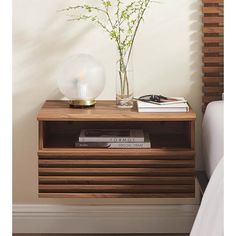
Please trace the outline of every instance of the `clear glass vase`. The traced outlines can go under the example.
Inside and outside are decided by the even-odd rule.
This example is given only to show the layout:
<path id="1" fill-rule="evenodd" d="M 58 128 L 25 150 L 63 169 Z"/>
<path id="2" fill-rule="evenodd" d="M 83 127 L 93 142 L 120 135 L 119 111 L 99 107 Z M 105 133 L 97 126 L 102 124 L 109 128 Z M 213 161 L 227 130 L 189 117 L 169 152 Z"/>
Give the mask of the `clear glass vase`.
<path id="1" fill-rule="evenodd" d="M 132 108 L 133 106 L 133 57 L 131 53 L 130 57 L 128 54 L 124 56 L 123 56 L 119 54 L 118 57 L 117 63 L 116 84 L 116 103 L 119 108 Z"/>

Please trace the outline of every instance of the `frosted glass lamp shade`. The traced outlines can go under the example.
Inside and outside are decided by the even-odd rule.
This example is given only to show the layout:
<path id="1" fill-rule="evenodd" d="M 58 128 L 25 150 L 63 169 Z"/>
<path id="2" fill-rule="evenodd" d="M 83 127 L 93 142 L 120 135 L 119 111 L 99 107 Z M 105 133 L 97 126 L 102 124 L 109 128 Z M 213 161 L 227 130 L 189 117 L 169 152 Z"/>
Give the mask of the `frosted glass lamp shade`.
<path id="1" fill-rule="evenodd" d="M 96 59 L 89 55 L 83 54 L 79 54 L 69 58 L 62 64 L 58 70 L 57 80 L 59 89 L 64 95 L 66 97 L 70 100 L 70 106 L 76 107 L 91 106 L 95 104 L 95 98 L 100 95 L 104 88 L 105 82 L 105 75 L 103 67 Z"/>

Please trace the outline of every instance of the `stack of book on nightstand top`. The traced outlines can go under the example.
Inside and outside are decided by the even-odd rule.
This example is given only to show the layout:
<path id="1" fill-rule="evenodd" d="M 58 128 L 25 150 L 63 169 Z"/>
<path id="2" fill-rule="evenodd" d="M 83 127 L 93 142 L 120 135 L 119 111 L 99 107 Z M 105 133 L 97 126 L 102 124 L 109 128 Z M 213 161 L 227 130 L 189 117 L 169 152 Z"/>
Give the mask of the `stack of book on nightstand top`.
<path id="1" fill-rule="evenodd" d="M 120 148 L 124 149 L 133 148 L 151 148 L 151 145 L 148 133 L 145 132 L 141 129 L 82 129 L 79 136 L 78 140 L 75 143 L 75 147 L 84 148 Z"/>
<path id="2" fill-rule="evenodd" d="M 163 102 L 147 101 L 137 99 L 137 106 L 138 112 L 187 112 L 189 111 L 189 107 L 187 101 L 183 98 L 176 97 L 174 98 L 170 98 L 170 100 L 164 101 Z"/>

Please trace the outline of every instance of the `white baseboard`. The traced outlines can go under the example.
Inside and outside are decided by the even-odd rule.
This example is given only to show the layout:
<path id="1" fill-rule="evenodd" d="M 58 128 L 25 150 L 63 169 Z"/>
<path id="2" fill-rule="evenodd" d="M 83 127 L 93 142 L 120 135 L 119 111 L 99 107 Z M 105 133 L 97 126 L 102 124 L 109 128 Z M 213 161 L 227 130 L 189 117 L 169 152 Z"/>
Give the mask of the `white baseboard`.
<path id="1" fill-rule="evenodd" d="M 117 205 L 95 206 L 62 205 L 13 205 L 13 232 L 16 233 L 189 233 L 190 231 L 198 209 L 198 205 Z"/>

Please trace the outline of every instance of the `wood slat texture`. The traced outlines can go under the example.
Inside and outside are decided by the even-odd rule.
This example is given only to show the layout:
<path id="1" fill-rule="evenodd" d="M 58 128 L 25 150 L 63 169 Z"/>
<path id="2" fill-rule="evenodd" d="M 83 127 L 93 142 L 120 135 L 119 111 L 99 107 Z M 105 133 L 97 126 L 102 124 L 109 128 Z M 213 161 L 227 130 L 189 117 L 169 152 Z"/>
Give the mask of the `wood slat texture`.
<path id="1" fill-rule="evenodd" d="M 211 95 L 205 95 L 203 98 L 203 102 L 207 104 L 211 102 L 221 100 L 222 98 L 222 96 L 218 95 L 219 96 L 214 95 L 210 96 Z"/>
<path id="2" fill-rule="evenodd" d="M 203 52 L 206 53 L 223 53 L 224 51 L 224 47 L 222 46 L 206 46 L 203 48 Z"/>
<path id="3" fill-rule="evenodd" d="M 212 6 L 206 6 L 208 7 L 203 7 L 203 13 L 206 14 L 223 14 L 224 10 L 224 7 L 222 6 L 216 6 L 218 7 Z"/>
<path id="4" fill-rule="evenodd" d="M 40 193 L 37 195 L 41 198 L 193 198 L 195 197 L 195 193 Z"/>
<path id="5" fill-rule="evenodd" d="M 208 16 L 203 16 L 203 23 L 206 24 L 223 24 L 224 22 L 224 17 L 220 16 L 216 17 Z"/>
<path id="6" fill-rule="evenodd" d="M 194 168 L 39 168 L 39 175 L 96 175 L 101 175 L 99 176 L 106 175 L 130 175 L 159 176 L 163 176 L 167 175 L 172 176 L 194 176 L 195 172 Z"/>
<path id="7" fill-rule="evenodd" d="M 223 3 L 224 3 L 224 0 L 203 0 L 201 1 L 205 4 L 215 4 L 220 3 L 218 4 Z"/>
<path id="8" fill-rule="evenodd" d="M 224 57 L 222 56 L 219 56 L 215 57 L 203 57 L 203 62 L 206 63 L 215 63 L 219 65 L 223 64 L 224 60 Z"/>
<path id="9" fill-rule="evenodd" d="M 203 27 L 203 33 L 223 33 L 224 31 L 224 27 L 219 27 L 221 26 L 217 27 L 213 27 L 207 26 L 209 27 Z"/>
<path id="10" fill-rule="evenodd" d="M 205 67 L 203 67 L 203 72 L 206 73 L 223 73 L 224 71 L 224 67 L 209 66 Z"/>
<path id="11" fill-rule="evenodd" d="M 217 85 L 218 86 L 223 85 L 223 82 L 224 78 L 222 77 L 203 77 L 203 82 L 207 84 L 209 83 L 213 84 L 212 83 Z"/>
<path id="12" fill-rule="evenodd" d="M 68 234 L 69 233 L 65 234 L 61 233 L 53 234 L 45 234 L 47 233 L 39 234 L 23 234 L 19 233 L 21 234 L 16 233 L 18 234 L 13 234 L 13 236 L 162 236 L 164 235 L 163 234 L 149 233 L 144 233 L 132 234 L 134 233 L 128 234 L 116 234 L 118 233 L 112 234 L 107 233 L 100 235 L 102 234 L 82 234 L 84 233 Z M 163 236 L 186 236 L 190 236 L 187 234 L 166 234 Z"/>
<path id="13" fill-rule="evenodd" d="M 95 167 L 99 168 L 104 167 L 111 167 L 109 168 L 116 167 L 168 167 L 194 167 L 194 160 L 39 160 L 39 167 L 63 167 L 63 168 L 72 166 L 73 167 Z"/>
<path id="14" fill-rule="evenodd" d="M 113 193 L 192 193 L 194 190 L 194 186 L 190 185 L 98 185 L 100 184 L 92 185 L 44 185 L 40 184 L 39 187 L 39 192 L 41 193 L 45 192 L 54 193 L 92 193 L 90 192 L 97 193 L 102 193 L 106 192 Z"/>
<path id="15" fill-rule="evenodd" d="M 219 86 L 215 87 L 206 87 L 206 85 L 203 89 L 203 92 L 210 94 L 211 93 L 216 94 L 216 93 L 220 95 L 221 95 L 223 91 L 223 87 L 217 87 Z"/>
<path id="16" fill-rule="evenodd" d="M 224 0 L 203 0 L 203 9 L 202 7 L 203 15 L 202 19 L 203 25 L 203 65 L 203 90 L 203 103 L 202 108 L 204 113 L 207 104 L 210 102 L 222 99 L 222 94 L 224 91 L 224 29 Z"/>
<path id="17" fill-rule="evenodd" d="M 48 158 L 49 155 L 51 159 L 52 158 L 58 158 L 59 156 L 66 157 L 82 157 L 86 158 L 90 157 L 94 158 L 95 157 L 101 157 L 109 159 L 114 159 L 115 157 L 119 157 L 119 159 L 127 159 L 127 157 L 131 158 L 135 158 L 142 159 L 148 157 L 154 159 L 188 159 L 195 155 L 195 151 L 191 149 L 183 148 L 176 149 L 166 148 L 158 149 L 160 148 L 142 149 L 128 149 L 100 149 L 94 148 L 90 149 L 86 148 L 81 149 L 71 148 L 63 148 L 59 149 L 51 148 L 46 148 L 37 152 L 41 159 L 43 158 Z"/>
<path id="18" fill-rule="evenodd" d="M 120 197 L 122 193 L 122 197 L 162 197 L 166 196 L 171 197 L 175 196 L 188 197 L 193 195 L 195 188 L 194 160 L 193 152 L 184 154 L 190 159 L 182 159 L 182 156 L 172 156 L 176 159 L 161 159 L 153 160 L 148 157 L 140 159 L 122 160 L 118 157 L 114 159 L 111 158 L 107 160 L 101 157 L 92 159 L 80 159 L 81 157 L 75 156 L 51 158 L 50 156 L 39 156 L 39 196 L 56 197 L 71 197 L 75 196 L 80 197 Z M 67 195 L 72 193 L 77 195 Z M 47 195 L 40 195 L 42 194 L 49 194 Z"/>
<path id="19" fill-rule="evenodd" d="M 195 187 L 195 177 L 194 160 L 120 160 L 53 160 L 39 159 L 39 197 L 66 198 L 64 197 L 74 198 L 95 198 L 93 197 L 102 198 L 131 198 L 160 198 L 164 197 L 173 198 L 179 198 L 194 197 Z M 74 167 L 65 167 L 69 164 Z M 81 165 L 81 168 L 77 168 L 76 165 Z M 92 167 L 96 164 L 96 168 Z M 102 167 L 107 165 L 107 168 Z M 57 167 L 51 168 L 55 165 Z M 123 165 L 123 168 L 119 167 Z"/>
<path id="20" fill-rule="evenodd" d="M 193 177 L 182 177 L 176 176 L 172 177 L 172 176 L 167 177 L 157 176 L 159 177 L 151 176 L 147 176 L 149 177 L 143 176 L 96 176 L 96 178 L 93 177 L 95 176 L 39 176 L 39 184 L 76 184 L 114 184 L 144 184 L 148 185 L 152 184 L 163 185 L 161 184 L 180 185 L 182 184 L 187 185 L 194 185 L 195 178 Z"/>
<path id="21" fill-rule="evenodd" d="M 219 36 L 214 36 L 212 37 L 208 36 L 204 36 L 203 39 L 203 43 L 224 43 L 224 37 L 217 35 Z"/>
<path id="22" fill-rule="evenodd" d="M 69 109 L 64 101 L 47 101 L 40 112 L 39 125 L 40 123 L 39 136 L 40 140 L 38 154 L 38 196 L 44 198 L 195 198 L 195 120 L 196 116 L 194 112 L 187 113 L 163 114 L 144 115 L 134 110 L 129 110 L 117 109 L 114 105 L 113 101 L 100 101 L 95 109 L 77 110 Z M 119 149 L 97 148 L 75 148 L 74 143 L 78 138 L 79 130 L 89 127 L 98 128 L 111 127 L 119 129 L 123 127 L 136 128 L 140 128 L 148 130 L 150 138 L 152 144 L 152 148 L 146 149 Z M 115 111 L 110 117 L 109 113 Z"/>

